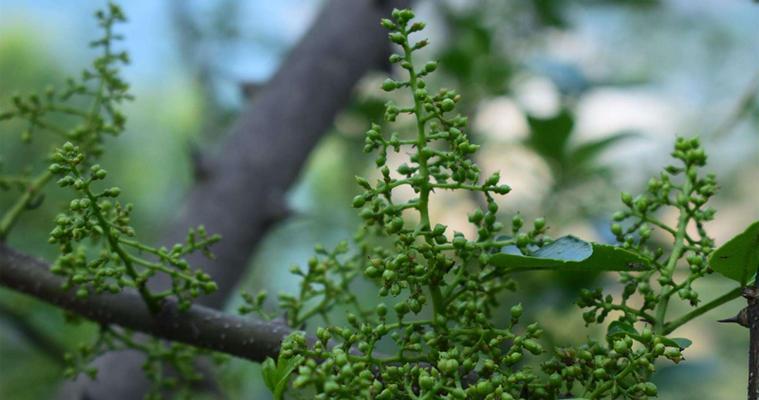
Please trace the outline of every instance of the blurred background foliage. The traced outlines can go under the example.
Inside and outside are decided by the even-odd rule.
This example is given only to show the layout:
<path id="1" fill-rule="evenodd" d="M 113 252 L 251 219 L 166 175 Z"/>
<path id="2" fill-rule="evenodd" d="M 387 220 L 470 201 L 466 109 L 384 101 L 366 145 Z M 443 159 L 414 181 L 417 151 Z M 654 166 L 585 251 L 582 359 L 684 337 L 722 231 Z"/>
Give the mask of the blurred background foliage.
<path id="1" fill-rule="evenodd" d="M 514 191 L 503 199 L 504 221 L 517 211 L 529 218 L 545 215 L 554 236 L 571 233 L 588 240 L 609 241 L 609 216 L 617 207 L 619 191 L 640 192 L 649 176 L 665 165 L 675 135 L 700 135 L 710 156 L 709 170 L 717 174 L 722 187 L 714 203 L 719 215 L 709 228 L 720 244 L 759 215 L 759 5 L 748 0 L 577 1 L 421 0 L 415 5 L 422 20 L 427 20 L 432 44 L 424 56 L 441 60 L 436 84 L 459 89 L 475 141 L 485 145 L 477 158 L 486 173 L 499 169 Z M 128 133 L 114 142 L 102 163 L 137 206 L 133 221 L 147 240 L 159 238 L 164 221 L 172 219 L 191 181 L 191 157 L 198 148 L 211 152 L 248 97 L 254 96 L 313 18 L 322 2 L 313 0 L 251 1 L 136 0 L 123 3 L 131 22 L 122 29 L 134 63 L 124 71 L 138 100 L 128 106 Z M 369 121 L 380 121 L 386 94 L 377 90 L 386 71 L 368 75 L 356 89 L 355 97 L 318 146 L 288 198 L 293 215 L 270 232 L 251 261 L 251 274 L 239 285 L 246 290 L 293 291 L 298 283 L 288 272 L 290 264 L 303 264 L 317 242 L 329 246 L 351 236 L 358 222 L 349 204 L 356 191 L 353 175 L 373 175 L 371 159 L 360 151 Z M 89 1 L 1 0 L 0 5 L 0 110 L 13 93 L 38 91 L 77 72 L 92 55 L 85 46 L 96 30 L 90 14 L 98 4 Z M 8 291 L 0 289 L 0 399 L 38 399 L 51 397 L 60 381 L 59 348 L 72 347 L 93 333 L 89 324 L 68 325 L 59 311 Z M 741 327 L 717 326 L 716 319 L 733 315 L 742 305 L 737 301 L 709 314 L 677 333 L 694 341 L 681 366 L 662 364 L 656 379 L 663 399 L 742 398 L 745 389 L 747 334 Z M 548 339 L 559 345 L 572 343 L 589 334 L 574 303 L 578 288 L 585 285 L 614 286 L 608 277 L 543 273 L 520 277 L 522 290 L 513 300 L 526 302 L 529 312 L 553 334 Z M 0 125 L 1 174 L 31 174 L 43 167 L 42 158 L 52 144 L 43 136 L 21 145 L 22 125 L 7 123 Z M 45 243 L 52 219 L 66 197 L 51 188 L 40 209 L 26 214 L 10 238 L 11 245 L 50 258 L 55 250 Z M 217 371 L 228 398 L 268 398 L 256 365 L 234 360 Z M 466 214 L 478 199 L 439 194 L 432 218 L 467 233 Z M 726 289 L 727 283 L 715 278 L 703 284 L 704 300 Z M 8 207 L 13 192 L 2 192 L 0 208 Z M 239 300 L 233 299 L 227 307 L 234 311 Z"/>

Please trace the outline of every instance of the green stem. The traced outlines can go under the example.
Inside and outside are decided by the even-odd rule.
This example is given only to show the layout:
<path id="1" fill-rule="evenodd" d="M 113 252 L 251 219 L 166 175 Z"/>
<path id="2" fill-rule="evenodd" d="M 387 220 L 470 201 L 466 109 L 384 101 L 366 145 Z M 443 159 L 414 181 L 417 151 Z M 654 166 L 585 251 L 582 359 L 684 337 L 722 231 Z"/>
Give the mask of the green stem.
<path id="1" fill-rule="evenodd" d="M 682 255 L 684 249 L 687 225 L 691 215 L 687 203 L 679 206 L 680 212 L 677 230 L 675 234 L 675 242 L 666 266 L 662 269 L 661 274 L 669 280 L 671 280 L 678 262 Z M 663 334 L 667 310 L 670 298 L 675 293 L 674 289 L 670 287 L 661 294 L 661 298 L 656 310 L 656 321 L 654 329 L 657 334 Z M 682 192 L 688 199 L 692 190 L 692 182 L 687 177 L 682 189 Z M 686 178 L 692 168 L 688 167 L 685 172 Z"/>
<path id="2" fill-rule="evenodd" d="M 596 388 L 590 395 L 590 400 L 595 399 L 604 394 L 605 392 L 613 387 L 617 380 L 621 380 L 628 374 L 633 371 L 634 366 L 636 360 L 630 360 L 627 366 L 615 377 L 611 380 L 605 382 L 601 385 Z"/>
<path id="3" fill-rule="evenodd" d="M 111 233 L 111 227 L 101 212 L 97 204 L 97 199 L 87 186 L 84 191 L 91 204 L 90 208 L 94 216 L 95 216 L 112 251 L 116 253 L 123 262 L 127 272 L 134 281 L 141 296 L 152 313 L 157 313 L 160 309 L 160 305 L 156 298 L 152 295 L 148 289 L 146 280 L 140 279 L 138 272 L 134 267 L 132 259 L 128 253 L 122 248 L 119 242 L 118 237 Z M 79 174 L 75 171 L 78 176 Z"/>
<path id="4" fill-rule="evenodd" d="M 5 240 L 10 230 L 21 214 L 36 196 L 41 189 L 46 185 L 53 176 L 51 172 L 45 171 L 33 180 L 24 192 L 4 215 L 0 221 L 0 242 Z"/>
<path id="5" fill-rule="evenodd" d="M 4 241 L 7 237 L 8 233 L 23 211 L 35 197 L 38 193 L 49 181 L 54 176 L 51 172 L 46 170 L 34 179 L 24 192 L 4 215 L 0 221 L 0 241 Z M 105 81 L 101 79 L 97 97 L 94 101 L 89 113 L 82 116 L 87 118 L 87 124 L 90 128 L 94 120 L 94 116 L 99 112 L 102 99 L 102 93 L 105 86 Z M 52 130 L 56 130 L 58 128 L 44 124 L 45 128 Z M 110 51 L 107 47 L 106 54 L 110 55 Z M 37 121 L 38 125 L 43 122 Z M 58 133 L 65 133 L 63 130 Z"/>
<path id="6" fill-rule="evenodd" d="M 417 127 L 417 139 L 416 143 L 418 152 L 419 178 L 419 182 L 420 195 L 417 209 L 419 209 L 421 229 L 425 230 L 429 230 L 431 226 L 429 215 L 429 196 L 432 188 L 430 183 L 428 162 L 426 153 L 427 143 L 423 103 L 416 93 L 419 88 L 417 75 L 413 66 L 412 51 L 406 40 L 403 45 L 405 60 L 409 65 L 409 86 L 414 102 L 414 113 L 416 117 Z M 445 303 L 441 292 L 439 283 L 436 279 L 432 279 L 429 284 L 429 288 L 432 300 L 434 315 L 440 315 L 445 314 Z M 434 245 L 434 242 L 428 237 L 430 244 Z M 432 260 L 429 267 L 432 267 Z"/>
<path id="7" fill-rule="evenodd" d="M 739 287 L 734 289 L 715 299 L 693 310 L 677 319 L 665 324 L 663 330 L 663 334 L 667 335 L 688 322 L 702 315 L 707 312 L 720 306 L 741 296 L 742 288 Z"/>

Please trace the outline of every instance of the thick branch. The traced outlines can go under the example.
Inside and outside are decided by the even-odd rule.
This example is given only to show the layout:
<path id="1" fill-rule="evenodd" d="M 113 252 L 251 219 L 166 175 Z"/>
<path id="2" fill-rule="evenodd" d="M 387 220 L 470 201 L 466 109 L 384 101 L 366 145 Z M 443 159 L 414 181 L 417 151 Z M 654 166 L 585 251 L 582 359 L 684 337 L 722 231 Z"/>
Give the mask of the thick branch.
<path id="1" fill-rule="evenodd" d="M 63 309 L 73 312 L 93 321 L 103 324 L 114 324 L 158 337 L 228 354 L 253 361 L 261 361 L 270 356 L 276 357 L 281 341 L 292 330 L 282 325 L 243 318 L 197 305 L 186 311 L 179 311 L 175 302 L 168 300 L 158 315 L 152 315 L 138 294 L 131 292 L 116 294 L 92 295 L 84 299 L 78 299 L 72 290 L 65 291 L 60 288 L 64 280 L 48 272 L 48 265 L 39 260 L 17 252 L 0 242 L 0 285 L 32 296 Z"/>
<path id="2" fill-rule="evenodd" d="M 215 260 L 209 261 L 200 256 L 188 260 L 194 265 L 202 266 L 220 286 L 217 292 L 200 300 L 203 304 L 218 308 L 223 305 L 245 271 L 253 251 L 270 226 L 285 214 L 285 193 L 297 178 L 312 149 L 332 124 L 334 117 L 349 101 L 355 83 L 370 69 L 384 64 L 389 51 L 385 31 L 379 24 L 380 19 L 388 15 L 392 7 L 405 2 L 372 0 L 332 0 L 327 2 L 311 28 L 283 62 L 281 68 L 251 101 L 232 128 L 217 156 L 209 160 L 205 168 L 209 173 L 206 179 L 198 182 L 190 192 L 181 217 L 170 228 L 166 244 L 183 241 L 188 227 L 204 224 L 209 232 L 221 234 L 223 241 L 214 246 Z"/>

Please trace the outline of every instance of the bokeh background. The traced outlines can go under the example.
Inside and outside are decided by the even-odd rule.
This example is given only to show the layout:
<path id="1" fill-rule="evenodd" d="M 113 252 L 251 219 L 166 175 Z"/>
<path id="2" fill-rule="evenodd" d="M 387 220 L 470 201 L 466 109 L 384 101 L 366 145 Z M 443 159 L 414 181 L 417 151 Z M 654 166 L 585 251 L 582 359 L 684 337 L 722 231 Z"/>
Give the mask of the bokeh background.
<path id="1" fill-rule="evenodd" d="M 710 157 L 709 171 L 717 174 L 722 188 L 712 204 L 718 209 L 717 220 L 707 227 L 720 244 L 759 217 L 759 6 L 750 0 L 627 0 L 605 1 L 421 0 L 415 5 L 433 43 L 422 57 L 439 59 L 442 67 L 435 84 L 458 89 L 464 97 L 461 110 L 469 115 L 475 141 L 485 145 L 477 158 L 486 172 L 498 170 L 514 191 L 503 199 L 504 220 L 517 211 L 528 217 L 546 216 L 553 235 L 572 233 L 588 240 L 609 241 L 609 216 L 618 206 L 619 191 L 640 192 L 650 176 L 666 165 L 675 135 L 700 136 Z M 323 2 L 315 0 L 243 1 L 131 0 L 122 4 L 131 22 L 121 27 L 132 62 L 123 72 L 138 99 L 128 106 L 128 132 L 114 142 L 102 163 L 137 206 L 133 221 L 145 240 L 157 239 L 164 222 L 171 219 L 191 182 L 190 149 L 214 147 L 249 96 L 272 75 L 287 52 L 307 28 Z M 379 120 L 386 94 L 377 89 L 386 72 L 370 73 L 356 88 L 355 97 L 317 147 L 287 199 L 293 215 L 277 225 L 260 245 L 241 289 L 294 292 L 298 282 L 287 272 L 291 264 L 303 264 L 317 242 L 330 246 L 352 235 L 359 220 L 348 204 L 357 191 L 352 176 L 371 174 L 371 158 L 361 152 L 363 132 L 372 120 Z M 14 92 L 36 91 L 78 72 L 94 54 L 85 44 L 98 33 L 92 16 L 100 1 L 0 0 L 0 108 Z M 92 336 L 93 326 L 65 324 L 61 311 L 0 288 L 0 399 L 43 399 L 52 397 L 61 381 L 60 350 Z M 742 306 L 736 300 L 676 332 L 694 342 L 681 366 L 662 363 L 656 377 L 662 399 L 731 399 L 744 397 L 748 340 L 745 328 L 717 325 L 714 320 L 734 315 Z M 548 340 L 569 345 L 596 333 L 586 330 L 574 302 L 578 287 L 592 285 L 616 289 L 610 277 L 540 274 L 523 278 L 520 296 L 536 319 L 555 333 Z M 10 239 L 13 246 L 51 258 L 56 250 L 45 242 L 52 218 L 67 197 L 51 189 L 42 208 L 26 215 Z M 268 399 L 257 365 L 233 360 L 217 372 L 228 398 Z M 42 168 L 37 160 L 45 144 L 20 145 L 18 125 L 0 124 L 0 154 L 7 168 Z M 477 204 L 471 197 L 439 196 L 433 218 L 466 232 L 468 228 L 460 216 Z M 710 299 L 731 286 L 715 276 L 702 281 L 703 299 Z M 11 200 L 6 192 L 0 193 L 0 208 L 5 208 Z"/>

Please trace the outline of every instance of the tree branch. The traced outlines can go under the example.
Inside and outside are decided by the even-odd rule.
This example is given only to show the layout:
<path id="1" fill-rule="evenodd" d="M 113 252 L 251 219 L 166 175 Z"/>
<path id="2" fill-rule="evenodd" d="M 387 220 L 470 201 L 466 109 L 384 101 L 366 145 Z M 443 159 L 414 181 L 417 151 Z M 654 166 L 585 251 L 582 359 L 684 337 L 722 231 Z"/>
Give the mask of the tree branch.
<path id="1" fill-rule="evenodd" d="M 756 278 L 754 287 L 749 287 L 744 293 L 748 303 L 747 310 L 749 334 L 749 360 L 748 367 L 749 371 L 748 376 L 748 400 L 759 400 L 759 278 Z"/>
<path id="2" fill-rule="evenodd" d="M 316 143 L 330 127 L 335 116 L 349 102 L 354 84 L 369 70 L 385 63 L 389 50 L 385 33 L 379 23 L 380 18 L 387 16 L 392 8 L 407 1 L 347 0 L 332 0 L 327 2 L 311 28 L 283 62 L 281 68 L 251 101 L 230 131 L 218 154 L 208 158 L 207 169 L 210 175 L 192 188 L 181 216 L 171 227 L 165 241 L 168 245 L 185 240 L 187 228 L 203 224 L 212 233 L 219 233 L 224 240 L 214 246 L 215 260 L 209 261 L 201 256 L 189 260 L 191 264 L 202 266 L 220 286 L 218 291 L 200 300 L 203 304 L 218 308 L 224 304 L 229 294 L 239 281 L 258 242 L 282 213 L 282 201 L 286 192 L 298 177 L 302 167 Z"/>
<path id="3" fill-rule="evenodd" d="M 73 312 L 92 321 L 102 324 L 114 324 L 161 338 L 215 351 L 258 362 L 277 355 L 282 339 L 292 331 L 286 326 L 228 314 L 196 304 L 186 311 L 180 311 L 174 301 L 166 301 L 158 315 L 152 315 L 140 296 L 132 291 L 115 294 L 91 295 L 84 299 L 77 298 L 72 290 L 66 291 L 62 289 L 63 280 L 48 271 L 48 265 L 42 261 L 16 251 L 0 242 L 0 285 L 29 295 L 65 310 Z"/>

